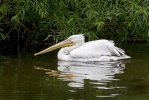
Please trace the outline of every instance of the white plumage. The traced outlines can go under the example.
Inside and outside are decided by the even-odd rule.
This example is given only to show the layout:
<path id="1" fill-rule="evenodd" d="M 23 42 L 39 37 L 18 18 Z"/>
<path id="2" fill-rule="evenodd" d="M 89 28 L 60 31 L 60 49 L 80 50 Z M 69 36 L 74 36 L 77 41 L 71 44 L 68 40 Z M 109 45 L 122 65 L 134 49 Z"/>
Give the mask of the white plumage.
<path id="1" fill-rule="evenodd" d="M 130 56 L 125 55 L 125 51 L 115 46 L 113 41 L 105 40 L 99 40 L 87 42 L 85 44 L 84 39 L 84 35 L 82 34 L 78 34 L 80 35 L 73 35 L 68 38 L 68 39 L 61 42 L 40 52 L 35 54 L 36 55 L 42 54 L 53 50 L 63 46 L 63 45 L 65 46 L 69 45 L 69 47 L 65 47 L 61 48 L 59 52 L 58 53 L 58 58 L 59 60 L 72 61 L 104 61 L 113 61 L 117 60 L 130 58 Z"/>

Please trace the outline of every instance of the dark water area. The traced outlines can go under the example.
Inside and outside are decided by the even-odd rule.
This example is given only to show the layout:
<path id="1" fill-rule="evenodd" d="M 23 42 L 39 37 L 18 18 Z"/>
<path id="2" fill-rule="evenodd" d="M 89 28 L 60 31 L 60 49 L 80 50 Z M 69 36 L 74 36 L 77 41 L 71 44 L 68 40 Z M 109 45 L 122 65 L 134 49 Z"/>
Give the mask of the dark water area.
<path id="1" fill-rule="evenodd" d="M 69 62 L 57 61 L 57 51 L 55 51 L 45 54 L 34 57 L 33 55 L 34 51 L 32 53 L 25 53 L 18 56 L 6 55 L 0 55 L 0 100 L 59 100 L 149 100 L 149 44 L 131 44 L 123 46 L 127 54 L 132 57 L 131 59 L 114 62 Z M 37 49 L 35 51 L 38 51 L 38 47 Z"/>

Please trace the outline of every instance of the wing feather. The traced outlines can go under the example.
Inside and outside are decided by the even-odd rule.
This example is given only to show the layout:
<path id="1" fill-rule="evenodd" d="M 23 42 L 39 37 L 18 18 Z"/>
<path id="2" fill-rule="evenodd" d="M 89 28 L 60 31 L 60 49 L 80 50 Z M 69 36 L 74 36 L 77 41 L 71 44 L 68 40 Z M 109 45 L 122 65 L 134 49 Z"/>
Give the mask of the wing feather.
<path id="1" fill-rule="evenodd" d="M 97 41 L 93 41 L 85 43 L 80 47 L 71 51 L 70 54 L 71 57 L 74 58 L 97 58 L 101 56 L 114 56 L 112 55 L 116 56 L 120 56 L 122 54 L 119 54 L 123 51 L 118 48 L 114 46 L 114 42 L 113 41 L 103 40 L 95 40 Z"/>

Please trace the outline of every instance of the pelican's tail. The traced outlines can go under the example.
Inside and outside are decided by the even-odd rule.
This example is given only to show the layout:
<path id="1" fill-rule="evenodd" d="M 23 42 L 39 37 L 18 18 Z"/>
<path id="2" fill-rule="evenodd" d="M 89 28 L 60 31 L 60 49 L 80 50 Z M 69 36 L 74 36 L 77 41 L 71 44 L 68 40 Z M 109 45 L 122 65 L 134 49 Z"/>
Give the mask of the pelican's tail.
<path id="1" fill-rule="evenodd" d="M 118 60 L 128 59 L 132 57 L 125 55 L 122 56 L 118 57 L 115 56 L 111 57 L 111 60 L 117 61 Z"/>

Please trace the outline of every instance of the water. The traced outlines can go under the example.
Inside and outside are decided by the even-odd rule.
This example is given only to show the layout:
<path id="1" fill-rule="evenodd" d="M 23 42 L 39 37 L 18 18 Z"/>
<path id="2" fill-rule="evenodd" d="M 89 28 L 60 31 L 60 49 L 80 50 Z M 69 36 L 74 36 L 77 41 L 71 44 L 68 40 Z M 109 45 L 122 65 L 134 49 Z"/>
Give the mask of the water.
<path id="1" fill-rule="evenodd" d="M 85 63 L 79 62 L 81 63 L 75 62 L 67 62 L 57 61 L 57 56 L 56 58 L 57 51 L 52 52 L 47 54 L 34 57 L 30 54 L 25 54 L 18 57 L 1 55 L 0 58 L 0 100 L 30 100 L 28 99 L 37 100 L 78 100 L 148 100 L 149 98 L 149 45 L 145 44 L 132 44 L 134 45 L 129 45 L 125 47 L 125 49 L 128 55 L 132 56 L 131 60 L 127 60 L 115 62 L 89 62 Z"/>

